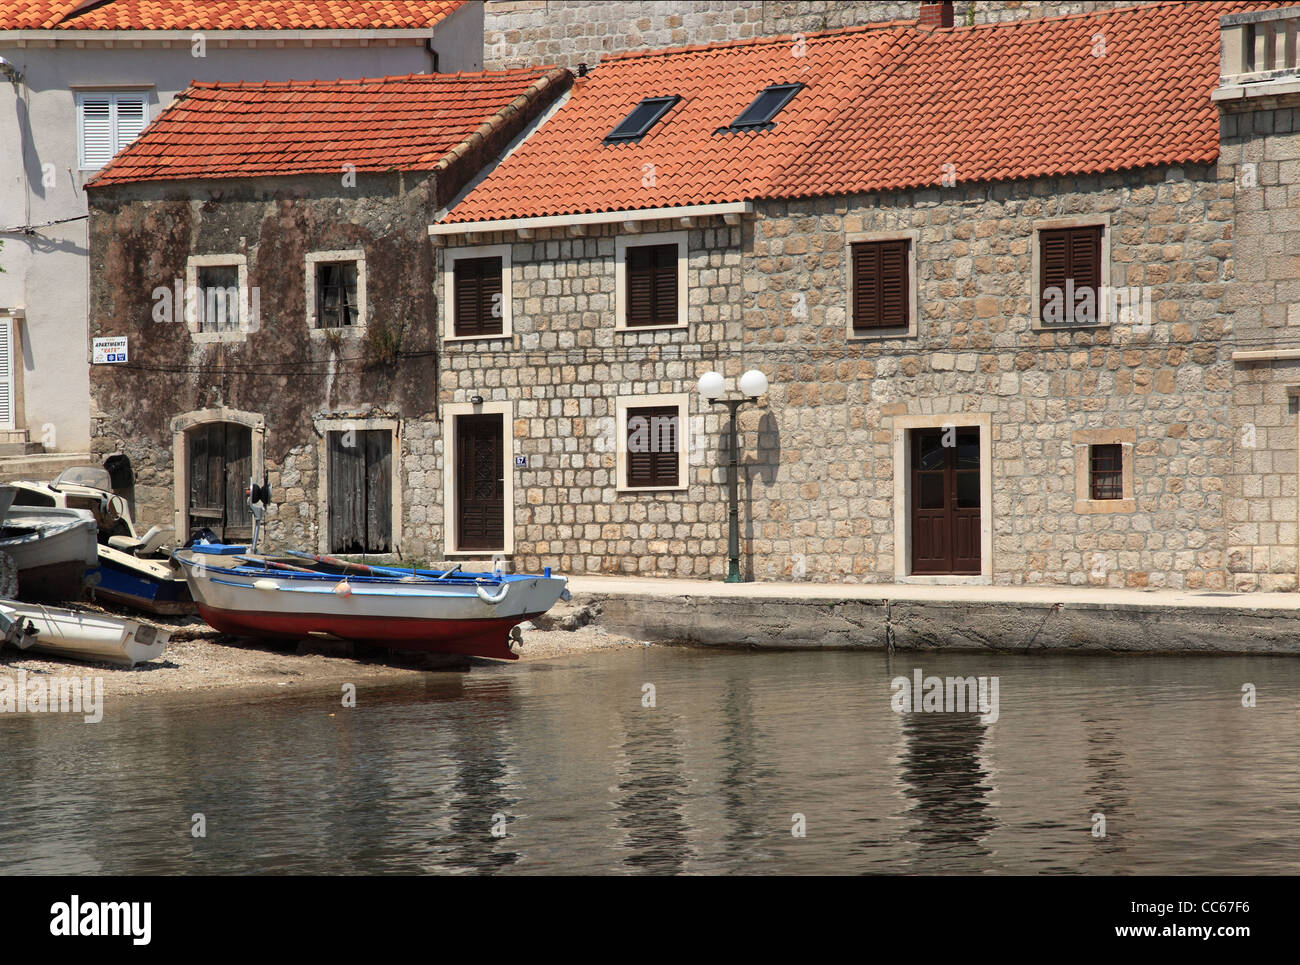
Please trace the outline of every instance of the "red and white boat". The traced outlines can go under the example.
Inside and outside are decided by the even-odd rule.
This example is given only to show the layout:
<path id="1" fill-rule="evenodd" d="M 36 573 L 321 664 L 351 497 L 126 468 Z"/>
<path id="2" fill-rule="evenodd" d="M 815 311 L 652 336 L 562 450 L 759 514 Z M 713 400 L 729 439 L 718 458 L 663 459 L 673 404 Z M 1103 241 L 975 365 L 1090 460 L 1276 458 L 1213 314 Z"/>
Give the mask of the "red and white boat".
<path id="1" fill-rule="evenodd" d="M 548 567 L 541 575 L 460 572 L 459 567 L 445 572 L 372 566 L 300 553 L 278 556 L 257 556 L 242 545 L 195 543 L 173 554 L 183 569 L 199 613 L 214 628 L 233 635 L 287 638 L 325 636 L 407 650 L 461 654 L 502 659 L 518 659 L 510 644 L 511 629 L 546 612 L 558 599 L 569 599 L 565 577 L 552 576 Z"/>

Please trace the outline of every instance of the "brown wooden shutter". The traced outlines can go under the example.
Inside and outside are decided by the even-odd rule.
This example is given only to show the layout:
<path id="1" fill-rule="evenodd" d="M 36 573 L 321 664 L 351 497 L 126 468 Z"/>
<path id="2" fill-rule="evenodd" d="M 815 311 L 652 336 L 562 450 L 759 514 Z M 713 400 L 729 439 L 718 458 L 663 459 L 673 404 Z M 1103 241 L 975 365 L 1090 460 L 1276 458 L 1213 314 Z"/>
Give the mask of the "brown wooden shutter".
<path id="1" fill-rule="evenodd" d="M 1044 230 L 1040 232 L 1040 320 L 1052 324 L 1073 324 L 1077 322 L 1075 314 L 1082 307 L 1083 291 L 1092 290 L 1094 313 L 1100 313 L 1101 285 L 1101 256 L 1102 226 L 1086 226 L 1075 228 Z M 1062 318 L 1049 318 L 1046 311 L 1049 300 L 1059 308 Z M 1095 322 L 1097 314 L 1082 323 Z M 1048 299 L 1055 290 L 1056 295 Z"/>
<path id="2" fill-rule="evenodd" d="M 630 487 L 662 487 L 679 485 L 680 412 L 676 405 L 628 409 L 625 446 L 627 471 L 626 485 Z"/>
<path id="3" fill-rule="evenodd" d="M 631 327 L 662 325 L 674 325 L 678 323 L 678 244 L 631 246 L 626 251 L 626 287 L 627 295 L 626 326 Z"/>
<path id="4" fill-rule="evenodd" d="M 852 274 L 852 316 L 854 329 L 908 328 L 910 316 L 910 287 L 908 273 L 909 240 L 894 240 L 890 241 L 856 243 L 851 248 Z"/>
<path id="5" fill-rule="evenodd" d="M 454 310 L 453 331 L 456 336 L 476 336 L 502 334 L 504 326 L 504 306 L 498 299 L 502 292 L 502 259 L 498 257 L 486 258 L 462 258 L 454 261 Z"/>

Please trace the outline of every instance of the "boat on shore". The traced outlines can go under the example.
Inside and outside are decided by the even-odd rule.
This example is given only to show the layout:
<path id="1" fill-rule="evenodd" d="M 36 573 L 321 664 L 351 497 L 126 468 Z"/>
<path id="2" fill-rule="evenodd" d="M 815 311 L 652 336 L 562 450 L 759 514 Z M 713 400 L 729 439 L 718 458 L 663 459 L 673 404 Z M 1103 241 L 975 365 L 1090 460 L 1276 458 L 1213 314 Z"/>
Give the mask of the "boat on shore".
<path id="1" fill-rule="evenodd" d="M 82 598 L 88 572 L 98 567 L 97 524 L 92 512 L 79 509 L 11 506 L 0 525 L 0 551 L 11 559 L 17 572 L 17 597 L 26 600 L 78 600 Z"/>
<path id="2" fill-rule="evenodd" d="M 175 544 L 174 531 L 169 527 L 152 526 L 143 536 L 138 535 L 126 499 L 112 491 L 109 472 L 98 466 L 78 466 L 67 469 L 50 483 L 21 480 L 8 485 L 14 490 L 16 507 L 75 509 L 86 510 L 94 516 L 97 526 L 97 549 L 98 582 L 91 591 L 95 600 L 159 615 L 173 615 L 195 612 L 187 582 L 170 555 Z M 65 599 L 81 598 L 78 594 Z"/>
<path id="3" fill-rule="evenodd" d="M 170 638 L 170 632 L 134 620 L 124 619 L 90 611 L 73 610 L 22 602 L 0 601 L 0 637 L 23 651 L 36 651 L 64 658 L 95 662 L 103 662 L 129 667 L 161 656 Z"/>
<path id="4" fill-rule="evenodd" d="M 544 613 L 561 598 L 568 599 L 567 580 L 545 570 L 541 575 L 462 572 L 458 566 L 444 572 L 367 565 L 302 553 L 273 556 L 258 555 L 241 545 L 195 543 L 173 554 L 185 572 L 200 615 L 214 628 L 233 635 L 294 639 L 323 636 L 405 650 L 459 654 L 508 660 L 519 658 L 510 645 L 512 628 Z"/>

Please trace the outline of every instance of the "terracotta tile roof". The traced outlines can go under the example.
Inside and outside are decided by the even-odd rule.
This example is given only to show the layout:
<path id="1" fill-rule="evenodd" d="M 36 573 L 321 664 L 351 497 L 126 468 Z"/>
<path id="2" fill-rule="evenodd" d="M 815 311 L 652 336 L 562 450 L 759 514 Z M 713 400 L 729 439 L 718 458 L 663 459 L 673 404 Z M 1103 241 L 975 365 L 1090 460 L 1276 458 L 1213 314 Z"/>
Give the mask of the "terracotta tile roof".
<path id="1" fill-rule="evenodd" d="M 85 0 L 0 0 L 0 30 L 35 29 L 98 30 L 368 29 L 417 29 L 432 27 L 463 4 L 464 0 L 106 0 L 96 3 Z"/>
<path id="2" fill-rule="evenodd" d="M 936 30 L 898 22 L 831 32 L 618 56 L 604 61 L 587 77 L 576 80 L 568 102 L 452 211 L 448 223 L 936 186 L 948 175 L 959 181 L 990 181 L 1117 170 L 1156 164 L 1210 162 L 1218 154 L 1218 115 L 1210 96 L 1219 75 L 1219 15 L 1262 4 L 1214 2 L 1153 4 L 1098 13 Z M 765 86 L 796 81 L 806 84 L 766 131 L 719 134 Z M 669 95 L 684 97 L 639 143 L 602 144 L 602 140 L 643 97 Z"/>
<path id="3" fill-rule="evenodd" d="M 472 135 L 526 103 L 555 93 L 571 76 L 562 69 L 533 68 L 496 72 L 421 75 L 336 81 L 192 84 L 136 139 L 87 184 L 98 186 L 140 181 L 212 179 L 320 173 L 339 175 L 347 163 L 358 171 L 429 170 Z"/>

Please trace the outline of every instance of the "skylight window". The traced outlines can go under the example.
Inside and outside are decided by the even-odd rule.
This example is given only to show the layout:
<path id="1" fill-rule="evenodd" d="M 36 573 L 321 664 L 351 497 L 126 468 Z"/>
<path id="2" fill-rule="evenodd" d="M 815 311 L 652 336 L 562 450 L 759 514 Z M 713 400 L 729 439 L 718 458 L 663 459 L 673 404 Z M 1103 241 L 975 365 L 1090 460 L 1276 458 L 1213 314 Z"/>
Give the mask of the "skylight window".
<path id="1" fill-rule="evenodd" d="M 774 127 L 773 119 L 805 85 L 801 83 L 771 85 L 760 92 L 754 100 L 731 124 L 717 129 L 714 133 L 720 133 L 745 130 L 765 130 Z"/>
<path id="2" fill-rule="evenodd" d="M 614 143 L 636 141 L 642 137 L 676 104 L 681 100 L 680 95 L 665 97 L 654 97 L 643 99 L 620 124 L 615 127 L 604 139 L 604 143 Z"/>

